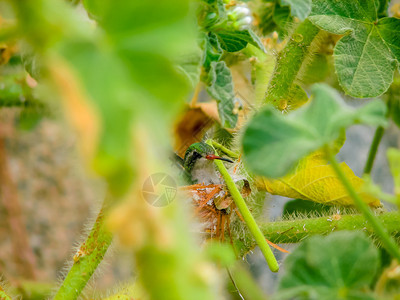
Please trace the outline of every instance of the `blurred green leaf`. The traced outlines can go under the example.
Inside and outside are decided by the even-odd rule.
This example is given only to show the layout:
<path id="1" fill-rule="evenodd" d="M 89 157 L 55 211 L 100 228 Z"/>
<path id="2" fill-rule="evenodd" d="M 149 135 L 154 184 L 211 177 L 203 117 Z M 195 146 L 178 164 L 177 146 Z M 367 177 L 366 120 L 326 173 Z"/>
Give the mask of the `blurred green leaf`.
<path id="1" fill-rule="evenodd" d="M 43 118 L 44 116 L 44 110 L 40 107 L 27 107 L 22 110 L 17 120 L 17 125 L 19 129 L 24 130 L 31 130 L 35 128 Z"/>
<path id="2" fill-rule="evenodd" d="M 271 2 L 262 2 L 259 7 L 257 12 L 258 12 L 260 19 L 258 26 L 261 30 L 262 34 L 266 35 L 274 31 L 277 26 L 273 18 L 274 13 L 275 9 L 275 3 Z"/>
<path id="3" fill-rule="evenodd" d="M 323 54 L 317 54 L 312 57 L 312 61 L 310 63 L 307 67 L 305 72 L 300 81 L 304 84 L 307 85 L 323 81 L 331 74 L 334 72 L 331 61 L 327 55 Z"/>
<path id="4" fill-rule="evenodd" d="M 218 62 L 212 62 L 208 80 L 209 84 L 207 88 L 208 93 L 217 101 L 218 105 L 218 110 L 221 121 L 221 124 L 225 127 L 233 128 L 236 124 L 238 116 L 234 112 L 234 92 L 231 72 L 224 61 Z"/>
<path id="5" fill-rule="evenodd" d="M 400 29 L 400 20 L 393 18 L 383 18 L 378 20 L 378 14 L 375 0 L 369 0 L 362 2 L 347 0 L 343 1 L 325 0 L 318 0 L 312 2 L 312 11 L 309 18 L 315 25 L 332 33 L 346 35 L 337 42 L 334 50 L 335 66 L 339 81 L 345 92 L 352 96 L 361 98 L 379 96 L 387 90 L 393 80 L 393 73 L 400 61 L 400 41 L 398 37 Z"/>
<path id="6" fill-rule="evenodd" d="M 232 265 L 236 260 L 235 253 L 234 253 L 231 245 L 229 244 L 214 242 L 210 241 L 212 242 L 207 243 L 205 250 L 205 254 L 208 258 L 216 263 L 222 267 L 228 267 Z"/>
<path id="7" fill-rule="evenodd" d="M 340 136 L 343 129 L 351 125 L 359 123 L 374 125 L 386 125 L 385 113 L 386 107 L 382 101 L 374 101 L 357 110 L 347 106 L 335 90 L 324 84 L 319 84 L 312 87 L 313 98 L 310 102 L 299 109 L 284 116 L 269 106 L 259 113 L 250 121 L 245 131 L 243 139 L 243 149 L 246 163 L 251 170 L 263 176 L 275 178 L 283 176 L 304 156 L 326 145 L 334 147 L 335 142 Z"/>
<path id="8" fill-rule="evenodd" d="M 137 121 L 145 119 L 154 140 L 158 140 L 159 146 L 167 145 L 168 127 L 173 121 L 188 92 L 188 81 L 172 63 L 182 57 L 179 53 L 189 53 L 197 49 L 194 36 L 195 24 L 194 20 L 189 18 L 189 3 L 183 0 L 172 3 L 168 1 L 158 2 L 156 8 L 151 3 L 134 1 L 128 3 L 117 1 L 85 2 L 86 6 L 95 16 L 103 30 L 94 30 L 82 20 L 76 19 L 74 28 L 66 25 L 59 33 L 48 32 L 45 36 L 57 42 L 50 43 L 32 40 L 32 44 L 41 49 L 46 45 L 53 45 L 51 49 L 60 54 L 65 59 L 84 88 L 83 93 L 88 93 L 88 100 L 92 101 L 99 115 L 102 129 L 96 157 L 93 163 L 97 171 L 109 181 L 112 190 L 122 195 L 131 185 L 135 167 L 133 159 L 135 149 L 132 149 L 132 128 Z M 36 13 L 43 13 L 34 20 L 33 15 L 23 20 L 26 29 L 32 30 L 32 23 L 40 23 L 40 17 L 50 23 L 68 23 L 70 16 L 68 9 L 60 7 L 60 3 L 52 2 L 45 11 L 34 9 Z M 65 11 L 63 16 L 49 20 L 47 12 L 56 6 Z M 64 33 L 64 39 L 55 38 L 60 36 Z M 28 7 L 23 7 L 20 11 L 25 11 Z"/>
<path id="9" fill-rule="evenodd" d="M 394 183 L 395 194 L 399 200 L 399 204 L 400 202 L 400 149 L 391 148 L 387 150 L 387 155 L 391 172 L 393 177 Z"/>
<path id="10" fill-rule="evenodd" d="M 390 117 L 397 126 L 400 127 L 400 78 L 399 76 L 395 76 L 394 80 L 387 93 L 386 93 L 388 104 L 389 111 L 389 115 Z"/>
<path id="11" fill-rule="evenodd" d="M 233 299 L 244 300 L 242 299 L 260 300 L 264 300 L 268 299 L 267 297 L 249 270 L 249 263 L 238 260 L 233 266 L 228 269 L 229 274 L 228 288 Z M 238 292 L 241 294 L 239 296 Z"/>
<path id="12" fill-rule="evenodd" d="M 280 36 L 285 37 L 288 33 L 289 26 L 293 23 L 293 17 L 291 16 L 289 7 L 285 6 L 281 6 L 277 4 L 275 7 L 274 12 L 273 19 L 278 26 L 278 32 Z"/>
<path id="13" fill-rule="evenodd" d="M 287 258 L 285 262 L 286 272 L 280 281 L 276 298 L 283 299 L 375 299 L 369 287 L 373 280 L 379 266 L 379 255 L 377 249 L 369 239 L 361 232 L 353 232 L 343 231 L 341 232 L 335 232 L 326 237 L 317 236 L 309 238 L 305 241 L 292 253 Z"/>
<path id="14" fill-rule="evenodd" d="M 378 0 L 379 4 L 378 13 L 378 17 L 380 18 L 387 17 L 388 15 L 388 7 L 390 0 Z"/>
<path id="15" fill-rule="evenodd" d="M 302 22 L 308 16 L 311 11 L 311 0 L 281 0 L 281 5 L 284 6 L 290 6 L 291 14 L 293 16 L 298 17 Z"/>
<path id="16" fill-rule="evenodd" d="M 201 50 L 198 47 L 198 50 L 186 55 L 181 56 L 183 57 L 178 58 L 177 62 L 178 66 L 177 65 L 178 70 L 182 72 L 187 78 L 189 81 L 192 88 L 196 86 L 200 79 L 202 56 Z"/>
<path id="17" fill-rule="evenodd" d="M 396 98 L 395 101 L 392 101 L 391 106 L 391 108 L 390 115 L 394 123 L 396 123 L 397 126 L 400 127 L 400 96 L 397 100 Z"/>

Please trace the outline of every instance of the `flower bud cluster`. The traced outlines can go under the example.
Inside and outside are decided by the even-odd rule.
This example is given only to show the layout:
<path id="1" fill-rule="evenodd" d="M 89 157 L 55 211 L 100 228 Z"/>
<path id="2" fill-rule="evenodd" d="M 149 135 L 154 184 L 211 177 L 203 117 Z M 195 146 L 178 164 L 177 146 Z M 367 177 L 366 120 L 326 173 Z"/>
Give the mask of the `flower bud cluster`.
<path id="1" fill-rule="evenodd" d="M 245 3 L 241 3 L 241 4 L 233 6 L 228 9 L 227 10 L 227 14 L 228 20 L 232 23 L 232 27 L 237 30 L 243 30 L 250 29 L 251 23 L 252 25 L 253 20 L 250 9 L 248 7 Z"/>

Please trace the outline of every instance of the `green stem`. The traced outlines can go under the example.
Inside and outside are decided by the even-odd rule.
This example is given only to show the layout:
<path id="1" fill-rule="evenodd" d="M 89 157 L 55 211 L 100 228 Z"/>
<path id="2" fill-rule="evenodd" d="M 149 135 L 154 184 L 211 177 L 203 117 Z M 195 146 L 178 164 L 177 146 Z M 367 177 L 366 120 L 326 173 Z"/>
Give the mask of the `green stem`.
<path id="1" fill-rule="evenodd" d="M 77 299 L 99 264 L 102 260 L 112 240 L 112 234 L 107 230 L 105 222 L 105 212 L 108 206 L 108 198 L 106 198 L 102 208 L 98 215 L 94 225 L 85 242 L 83 242 L 74 257 L 74 263 L 57 293 L 54 298 L 54 300 L 71 299 Z"/>
<path id="2" fill-rule="evenodd" d="M 338 177 L 354 202 L 357 208 L 361 211 L 365 218 L 370 224 L 374 230 L 376 234 L 380 239 L 385 249 L 394 257 L 400 262 L 400 251 L 394 239 L 390 236 L 380 220 L 374 215 L 368 206 L 361 198 L 357 193 L 351 183 L 348 179 L 337 161 L 335 156 L 329 148 L 325 146 L 324 150 L 326 155 Z"/>
<path id="3" fill-rule="evenodd" d="M 287 99 L 293 87 L 303 63 L 310 53 L 310 47 L 315 38 L 320 31 L 317 27 L 312 24 L 308 19 L 307 19 L 298 26 L 285 47 L 279 54 L 274 72 L 269 84 L 265 100 L 266 103 L 271 103 L 276 106 L 279 106 L 280 99 Z"/>
<path id="4" fill-rule="evenodd" d="M 310 236 L 315 235 L 326 235 L 334 231 L 349 230 L 362 230 L 370 235 L 374 235 L 374 230 L 368 221 L 366 221 L 364 216 L 360 214 L 354 214 L 346 215 L 334 214 L 321 217 L 289 220 L 263 223 L 259 225 L 265 237 L 273 243 L 297 243 Z M 396 212 L 388 212 L 380 215 L 376 216 L 390 234 L 394 236 L 400 235 L 400 213 Z"/>
<path id="5" fill-rule="evenodd" d="M 370 174 L 372 169 L 377 152 L 380 143 L 384 133 L 385 129 L 381 126 L 379 126 L 376 130 L 374 136 L 369 152 L 367 161 L 364 170 L 364 174 Z"/>
<path id="6" fill-rule="evenodd" d="M 221 160 L 213 160 L 219 171 L 223 177 L 229 191 L 237 207 L 254 238 L 265 258 L 271 271 L 276 272 L 280 269 L 271 249 L 267 243 L 263 234 L 257 224 L 254 218 L 248 208 L 243 198 L 233 180 Z M 208 144 L 212 146 L 212 141 L 207 141 Z"/>
<path id="7" fill-rule="evenodd" d="M 220 150 L 230 157 L 235 159 L 239 158 L 239 154 L 235 152 L 230 150 L 222 145 L 212 140 L 211 142 L 212 144 L 215 148 Z"/>

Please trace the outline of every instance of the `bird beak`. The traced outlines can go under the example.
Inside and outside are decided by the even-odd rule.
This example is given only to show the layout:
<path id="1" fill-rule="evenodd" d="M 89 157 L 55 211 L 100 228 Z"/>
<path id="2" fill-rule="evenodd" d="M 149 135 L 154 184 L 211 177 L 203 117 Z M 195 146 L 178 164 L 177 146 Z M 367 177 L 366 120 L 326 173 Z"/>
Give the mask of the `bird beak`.
<path id="1" fill-rule="evenodd" d="M 210 160 L 214 160 L 216 159 L 228 162 L 233 163 L 233 161 L 229 159 L 214 155 L 215 154 L 209 154 L 211 155 L 207 155 L 206 158 L 206 159 Z"/>

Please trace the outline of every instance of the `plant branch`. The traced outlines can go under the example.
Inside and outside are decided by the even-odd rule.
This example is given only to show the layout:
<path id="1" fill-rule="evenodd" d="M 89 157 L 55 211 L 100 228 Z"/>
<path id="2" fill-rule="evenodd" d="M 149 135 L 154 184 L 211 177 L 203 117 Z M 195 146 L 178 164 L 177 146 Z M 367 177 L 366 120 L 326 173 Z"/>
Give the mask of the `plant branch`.
<path id="1" fill-rule="evenodd" d="M 265 103 L 271 103 L 278 108 L 279 105 L 279 100 L 287 98 L 297 78 L 304 61 L 310 53 L 310 47 L 315 38 L 320 31 L 317 27 L 313 25 L 307 18 L 305 21 L 300 24 L 292 35 L 288 43 L 285 47 L 279 54 L 274 72 L 269 84 L 265 99 Z"/>
<path id="2" fill-rule="evenodd" d="M 385 129 L 381 126 L 379 126 L 376 130 L 374 136 L 369 152 L 367 161 L 364 170 L 364 174 L 370 174 L 372 169 L 377 152 L 378 148 L 383 136 Z"/>
<path id="3" fill-rule="evenodd" d="M 394 257 L 400 262 L 400 251 L 398 246 L 394 240 L 390 235 L 382 223 L 372 212 L 368 206 L 361 198 L 357 193 L 351 183 L 348 179 L 337 161 L 335 156 L 329 148 L 325 147 L 324 149 L 325 153 L 333 168 L 338 177 L 354 202 L 355 206 L 361 211 L 365 218 L 370 224 L 374 230 L 376 234 L 380 239 L 385 249 Z"/>
<path id="4" fill-rule="evenodd" d="M 374 230 L 368 221 L 366 221 L 364 216 L 360 214 L 353 214 L 345 215 L 335 214 L 320 217 L 288 220 L 273 222 L 268 222 L 259 224 L 261 230 L 266 238 L 274 243 L 298 243 L 309 236 L 316 235 L 326 235 L 334 231 L 349 230 L 362 230 L 370 235 L 374 235 Z M 394 236 L 400 234 L 400 213 L 396 212 L 388 212 L 376 216 L 390 234 Z"/>
<path id="5" fill-rule="evenodd" d="M 223 164 L 220 160 L 213 160 L 219 171 L 224 179 L 230 193 L 245 222 L 264 256 L 267 262 L 269 267 L 272 272 L 278 272 L 279 268 L 278 264 L 269 245 L 268 245 L 264 236 L 257 224 L 254 218 L 250 212 L 243 198 L 234 182 L 229 173 Z M 207 141 L 208 144 L 212 146 L 212 141 Z"/>
<path id="6" fill-rule="evenodd" d="M 83 242 L 73 258 L 74 262 L 64 281 L 54 298 L 54 300 L 70 299 L 77 299 L 103 258 L 112 240 L 112 233 L 110 233 L 106 227 L 105 220 L 105 213 L 108 207 L 108 196 L 105 200 L 92 229 L 88 237 L 85 242 Z"/>
<path id="7" fill-rule="evenodd" d="M 230 157 L 235 159 L 239 158 L 239 154 L 235 152 L 230 150 L 222 145 L 212 140 L 211 142 L 213 147 L 217 149 L 218 149 Z"/>

